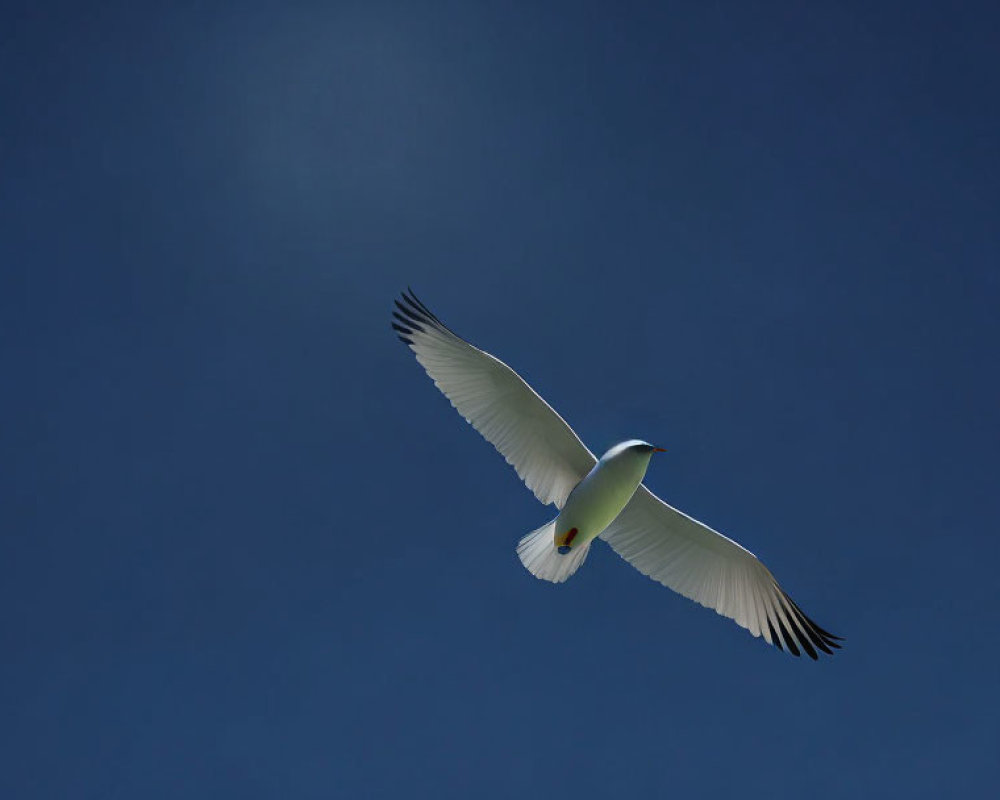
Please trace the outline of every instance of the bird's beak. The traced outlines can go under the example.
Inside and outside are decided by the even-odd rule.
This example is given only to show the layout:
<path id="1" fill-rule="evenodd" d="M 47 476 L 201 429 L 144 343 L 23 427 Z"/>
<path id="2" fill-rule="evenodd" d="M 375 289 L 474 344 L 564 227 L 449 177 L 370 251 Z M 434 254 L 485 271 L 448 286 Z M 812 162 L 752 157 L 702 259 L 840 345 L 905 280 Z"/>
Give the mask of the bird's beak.
<path id="1" fill-rule="evenodd" d="M 652 452 L 666 452 L 666 448 L 654 447 Z"/>

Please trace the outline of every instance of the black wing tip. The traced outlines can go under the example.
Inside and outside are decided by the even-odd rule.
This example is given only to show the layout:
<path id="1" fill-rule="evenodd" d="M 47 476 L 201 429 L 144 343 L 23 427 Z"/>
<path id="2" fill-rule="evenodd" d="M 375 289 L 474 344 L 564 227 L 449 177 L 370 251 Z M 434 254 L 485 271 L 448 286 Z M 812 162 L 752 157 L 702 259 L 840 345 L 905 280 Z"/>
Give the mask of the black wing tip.
<path id="1" fill-rule="evenodd" d="M 408 327 L 413 329 L 417 333 L 430 333 L 434 331 L 467 344 L 468 343 L 441 321 L 416 295 L 408 285 L 406 290 L 402 291 L 394 303 L 399 312 L 393 312 L 395 317 Z"/>
<path id="2" fill-rule="evenodd" d="M 406 332 L 415 332 L 425 333 L 424 329 L 421 324 L 401 314 L 397 311 L 393 311 L 393 318 L 404 327 L 410 330 Z"/>
<path id="3" fill-rule="evenodd" d="M 412 345 L 413 341 L 411 337 L 413 330 L 393 322 L 390 327 L 396 332 L 399 339 L 405 344 Z"/>
<path id="4" fill-rule="evenodd" d="M 398 311 L 393 314 L 404 323 L 419 328 L 420 332 L 424 332 L 423 327 L 435 327 L 440 328 L 444 326 L 410 293 L 402 292 L 400 298 L 393 301 Z"/>
<path id="5" fill-rule="evenodd" d="M 784 649 L 796 656 L 800 655 L 796 643 L 814 660 L 818 660 L 817 648 L 825 654 L 833 655 L 833 651 L 841 647 L 835 640 L 843 641 L 841 637 L 833 636 L 814 623 L 783 590 L 776 586 L 780 611 L 789 618 L 787 627 L 781 617 L 776 615 L 776 621 L 780 635 L 768 618 L 768 626 L 773 642 L 779 649 Z M 781 647 L 784 639 L 785 648 Z"/>
<path id="6" fill-rule="evenodd" d="M 451 333 L 447 327 L 418 299 L 409 286 L 394 301 L 395 310 L 391 313 L 394 320 L 391 324 L 393 329 L 399 334 L 398 338 L 411 347 L 414 343 L 414 336 L 418 334 L 426 334 L 433 330 Z"/>
<path id="7" fill-rule="evenodd" d="M 838 641 L 844 641 L 844 638 L 830 633 L 821 627 L 805 614 L 801 609 L 785 592 L 781 591 L 781 596 L 790 614 L 795 617 L 797 621 L 813 642 L 825 652 L 832 655 L 832 651 L 827 648 L 841 649 L 841 645 L 837 644 Z"/>
<path id="8" fill-rule="evenodd" d="M 778 623 L 779 629 L 789 652 L 796 657 L 800 656 L 800 653 L 796 643 L 795 637 L 793 637 L 786 627 L 784 623 L 779 616 Z"/>
<path id="9" fill-rule="evenodd" d="M 430 310 L 416 295 L 412 288 L 408 284 L 406 291 L 402 293 L 403 297 L 432 320 L 442 325 L 441 321 Z"/>
<path id="10" fill-rule="evenodd" d="M 391 328 L 399 334 L 398 338 L 405 344 L 411 347 L 414 343 L 413 335 L 426 333 L 426 328 L 434 324 L 424 316 L 398 300 L 393 300 L 397 309 L 392 312 Z"/>
<path id="11" fill-rule="evenodd" d="M 772 624 L 770 617 L 768 615 L 767 621 L 770 637 L 772 642 L 780 651 L 784 649 L 781 644 L 777 634 Z"/>

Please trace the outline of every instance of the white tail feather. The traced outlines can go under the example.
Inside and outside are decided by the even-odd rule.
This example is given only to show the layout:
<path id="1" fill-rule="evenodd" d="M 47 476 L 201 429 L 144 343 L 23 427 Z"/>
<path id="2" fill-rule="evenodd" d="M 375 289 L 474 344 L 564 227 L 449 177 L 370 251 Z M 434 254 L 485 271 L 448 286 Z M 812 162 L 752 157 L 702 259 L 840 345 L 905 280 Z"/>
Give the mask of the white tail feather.
<path id="1" fill-rule="evenodd" d="M 562 555 L 557 552 L 554 541 L 555 519 L 554 519 L 522 538 L 517 547 L 517 553 L 525 568 L 537 578 L 557 583 L 563 582 L 573 575 L 585 560 L 589 551 L 590 543 L 572 549 L 570 553 Z"/>

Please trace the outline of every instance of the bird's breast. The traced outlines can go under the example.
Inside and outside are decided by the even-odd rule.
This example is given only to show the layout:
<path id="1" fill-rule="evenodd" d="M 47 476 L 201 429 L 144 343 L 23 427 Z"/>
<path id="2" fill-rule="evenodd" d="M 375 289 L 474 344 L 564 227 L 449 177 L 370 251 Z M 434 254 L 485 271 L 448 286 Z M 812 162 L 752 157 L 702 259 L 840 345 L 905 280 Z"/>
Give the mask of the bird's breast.
<path id="1" fill-rule="evenodd" d="M 594 539 L 614 520 L 627 504 L 644 477 L 648 459 L 641 460 L 599 461 L 587 476 L 573 489 L 557 519 L 554 534 L 556 547 L 581 546 Z"/>

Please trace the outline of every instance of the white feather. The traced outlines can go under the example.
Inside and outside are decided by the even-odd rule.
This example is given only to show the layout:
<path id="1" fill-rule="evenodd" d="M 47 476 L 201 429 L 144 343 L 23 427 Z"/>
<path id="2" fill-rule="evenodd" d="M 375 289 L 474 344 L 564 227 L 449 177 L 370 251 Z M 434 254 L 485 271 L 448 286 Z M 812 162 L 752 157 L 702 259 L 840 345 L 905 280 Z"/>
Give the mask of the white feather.
<path id="1" fill-rule="evenodd" d="M 556 583 L 563 582 L 573 575 L 585 561 L 590 547 L 589 542 L 573 549 L 570 553 L 563 555 L 558 553 L 554 545 L 555 519 L 523 537 L 518 544 L 517 553 L 522 563 L 531 574 L 538 578 Z"/>
<path id="2" fill-rule="evenodd" d="M 596 463 L 596 459 L 562 418 L 509 366 L 454 334 L 415 298 L 404 295 L 405 304 L 396 303 L 401 312 L 395 316 L 403 325 L 393 325 L 436 385 L 464 418 L 496 448 L 540 501 L 561 508 L 572 490 Z"/>
<path id="3" fill-rule="evenodd" d="M 783 644 L 796 654 L 799 646 L 815 659 L 815 648 L 828 652 L 838 646 L 835 638 L 806 617 L 782 590 L 768 569 L 754 555 L 734 541 L 663 502 L 644 486 L 640 486 L 625 509 L 600 535 L 617 553 L 641 572 L 684 596 L 733 620 L 753 634 L 779 646 Z"/>

